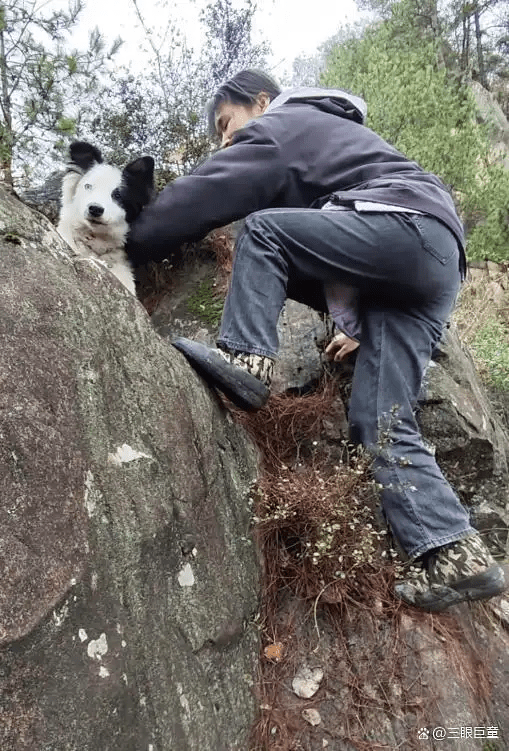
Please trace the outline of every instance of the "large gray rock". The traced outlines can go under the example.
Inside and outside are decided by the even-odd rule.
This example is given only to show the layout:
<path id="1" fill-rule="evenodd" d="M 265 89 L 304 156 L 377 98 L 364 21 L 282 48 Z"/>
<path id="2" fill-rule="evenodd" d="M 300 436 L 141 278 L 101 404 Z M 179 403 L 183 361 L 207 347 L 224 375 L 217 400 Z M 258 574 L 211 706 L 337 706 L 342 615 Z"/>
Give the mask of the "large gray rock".
<path id="1" fill-rule="evenodd" d="M 323 373 L 323 364 L 320 347 L 332 330 L 327 317 L 293 300 L 287 300 L 278 323 L 278 333 L 280 341 L 279 355 L 274 372 L 274 387 L 276 391 L 283 392 L 289 390 L 304 391 L 317 382 Z"/>
<path id="2" fill-rule="evenodd" d="M 256 556 L 246 539 L 250 518 L 247 493 L 256 474 L 256 452 L 213 392 L 204 385 L 181 356 L 155 333 L 142 306 L 101 265 L 74 257 L 46 219 L 1 190 L 0 197 L 0 556 L 2 575 L 0 583 L 0 748 L 4 751 L 193 751 L 244 750 L 255 709 L 253 682 L 258 645 L 257 633 L 250 622 L 258 607 L 259 574 Z"/>
<path id="3" fill-rule="evenodd" d="M 509 123 L 500 105 L 493 94 L 487 90 L 478 82 L 472 81 L 469 85 L 474 97 L 477 107 L 479 120 L 488 127 L 491 142 L 493 146 L 493 153 L 497 156 L 504 167 L 509 168 Z"/>
<path id="4" fill-rule="evenodd" d="M 501 420 L 491 405 L 469 352 L 462 344 L 455 330 L 447 329 L 424 379 L 419 415 L 419 421 L 425 438 L 436 450 L 437 460 L 449 480 L 455 487 L 464 503 L 471 509 L 474 525 L 486 535 L 497 554 L 508 553 L 509 504 L 509 437 Z"/>
<path id="5" fill-rule="evenodd" d="M 43 184 L 29 189 L 22 194 L 22 198 L 23 202 L 40 212 L 52 221 L 53 224 L 57 224 L 60 210 L 63 171 L 54 171 L 46 180 Z"/>
<path id="6" fill-rule="evenodd" d="M 220 402 L 170 346 L 155 333 L 143 308 L 102 267 L 74 257 L 45 220 L 3 193 L 0 197 L 0 350 L 0 553 L 3 575 L 0 585 L 0 748 L 4 751 L 247 751 L 250 725 L 257 713 L 252 686 L 259 641 L 249 621 L 258 608 L 258 568 L 255 554 L 247 540 L 250 518 L 247 495 L 256 473 L 256 457 L 243 432 L 232 421 Z M 332 599 L 322 607 L 324 582 L 320 582 L 316 601 L 296 600 L 286 588 L 265 634 L 284 645 L 288 655 L 268 675 L 269 699 L 258 702 L 273 744 L 290 737 L 310 751 L 352 751 L 356 748 L 420 748 L 434 741 L 417 738 L 423 728 L 484 729 L 484 737 L 449 739 L 446 747 L 459 751 L 508 745 L 508 599 L 471 607 L 464 604 L 444 615 L 430 616 L 396 605 L 388 592 L 379 593 L 369 580 L 369 597 L 361 607 L 353 601 L 336 608 Z M 491 410 L 469 357 L 451 336 L 429 372 L 420 415 L 424 432 L 466 503 L 494 514 L 501 527 L 507 488 L 507 437 Z M 299 351 L 305 374 L 319 371 L 321 331 L 317 318 L 291 314 L 280 325 L 290 365 Z M 301 666 L 323 670 L 324 677 L 312 699 L 297 698 L 290 687 Z M 338 407 L 317 430 L 316 443 L 334 447 L 345 434 L 344 411 Z M 492 541 L 500 550 L 506 539 L 504 531 Z"/>
<path id="7" fill-rule="evenodd" d="M 441 749 L 451 751 L 501 751 L 507 749 L 509 692 L 507 680 L 509 637 L 503 626 L 497 624 L 490 612 L 491 626 L 480 609 L 464 605 L 454 609 L 454 616 L 426 614 L 407 608 L 391 612 L 387 602 L 377 598 L 376 588 L 370 588 L 372 605 L 360 608 L 349 602 L 339 612 L 330 607 L 317 607 L 315 620 L 309 616 L 309 603 L 289 598 L 283 600 L 278 613 L 276 638 L 281 637 L 287 627 L 292 633 L 291 654 L 269 673 L 277 693 L 270 693 L 270 702 L 261 704 L 265 717 L 275 731 L 274 737 L 294 740 L 294 747 L 314 751 L 357 751 Z M 317 690 L 310 698 L 301 698 L 291 684 L 304 666 L 324 675 Z M 318 713 L 319 721 L 313 726 L 306 714 L 311 710 Z"/>

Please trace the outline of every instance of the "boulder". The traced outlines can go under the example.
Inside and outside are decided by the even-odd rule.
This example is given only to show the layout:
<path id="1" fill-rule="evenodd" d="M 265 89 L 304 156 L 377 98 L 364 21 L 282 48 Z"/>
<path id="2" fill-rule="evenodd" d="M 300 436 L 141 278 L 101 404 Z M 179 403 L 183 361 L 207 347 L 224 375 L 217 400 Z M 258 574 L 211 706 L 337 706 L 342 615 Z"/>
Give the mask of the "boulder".
<path id="1" fill-rule="evenodd" d="M 507 710 L 509 703 L 507 651 L 509 647 L 509 637 L 504 627 L 496 624 L 493 613 L 487 617 L 481 609 L 464 605 L 454 609 L 453 615 L 429 615 L 407 608 L 392 611 L 386 602 L 374 600 L 371 607 L 356 608 L 353 602 L 344 603 L 340 612 L 329 605 L 316 608 L 315 618 L 310 617 L 310 604 L 287 597 L 280 606 L 275 624 L 278 634 L 291 633 L 291 655 L 276 665 L 264 666 L 275 688 L 262 700 L 261 715 L 275 748 L 284 747 L 317 751 L 327 748 L 333 751 L 417 751 L 444 747 L 450 751 L 501 751 L 507 748 L 509 729 Z M 310 691 L 296 694 L 293 685 L 302 673 L 301 662 L 311 662 L 323 680 Z"/>
<path id="2" fill-rule="evenodd" d="M 293 300 L 287 300 L 278 323 L 278 331 L 280 342 L 279 356 L 274 371 L 274 388 L 276 392 L 293 391 L 299 393 L 304 393 L 318 382 L 323 372 L 323 364 L 321 354 L 321 346 L 331 330 L 331 325 L 327 317 Z"/>
<path id="3" fill-rule="evenodd" d="M 52 221 L 53 224 L 57 224 L 60 210 L 63 171 L 53 171 L 42 185 L 36 186 L 25 191 L 22 195 L 22 199 L 24 203 L 40 212 Z"/>
<path id="4" fill-rule="evenodd" d="M 469 85 L 473 95 L 477 108 L 479 121 L 488 127 L 494 155 L 496 155 L 505 168 L 509 168 L 509 123 L 502 109 L 495 96 L 478 82 L 472 80 Z"/>
<path id="5" fill-rule="evenodd" d="M 155 332 L 144 309 L 106 269 L 96 262 L 75 257 L 47 220 L 0 189 L 0 353 L 0 554 L 2 570 L 0 585 L 0 748 L 4 751 L 85 751 L 244 750 L 255 711 L 253 687 L 259 638 L 252 622 L 258 608 L 259 572 L 257 557 L 247 535 L 250 521 L 249 488 L 256 477 L 257 455 L 242 429 L 233 420 L 216 394 L 191 370 L 184 358 Z"/>
<path id="6" fill-rule="evenodd" d="M 420 397 L 418 418 L 425 440 L 435 448 L 437 459 L 444 473 L 471 512 L 473 524 L 487 537 L 495 553 L 507 556 L 509 520 L 509 437 L 504 425 L 488 398 L 469 351 L 462 345 L 455 328 L 445 330 L 444 335 L 425 376 Z"/>
<path id="7" fill-rule="evenodd" d="M 2 191 L 0 198 L 0 348 L 0 554 L 4 573 L 0 585 L 0 749 L 7 751 L 174 751 L 247 751 L 252 723 L 266 732 L 271 747 L 344 751 L 406 748 L 410 751 L 447 739 L 447 748 L 463 751 L 483 747 L 500 750 L 508 745 L 509 605 L 505 597 L 484 605 L 462 605 L 442 615 L 426 615 L 395 602 L 384 562 L 361 585 L 370 597 L 336 602 L 322 580 L 310 600 L 293 596 L 289 585 L 276 594 L 263 636 L 279 649 L 262 651 L 265 663 L 258 667 L 259 633 L 254 626 L 261 577 L 258 557 L 249 540 L 251 487 L 257 476 L 257 455 L 241 427 L 168 341 L 176 318 L 176 333 L 214 337 L 214 326 L 193 313 L 187 322 L 185 296 L 166 299 L 167 320 L 158 306 L 162 337 L 155 330 L 144 308 L 99 264 L 74 256 L 47 221 Z M 424 434 L 465 503 L 471 508 L 496 553 L 507 545 L 508 440 L 478 378 L 470 357 L 454 331 L 447 333 L 424 382 L 418 412 Z M 277 388 L 301 393 L 322 371 L 321 351 L 328 323 L 289 303 L 280 322 L 283 362 L 290 364 Z M 346 427 L 344 405 L 338 398 L 310 441 L 336 464 Z M 291 686 L 303 665 L 313 670 L 314 689 L 296 696 Z M 285 567 L 296 541 L 270 549 Z M 347 403 L 349 368 L 338 368 L 343 400 Z M 198 285 L 215 275 L 210 264 L 193 277 Z M 300 464 L 285 469 L 291 475 L 305 470 Z M 254 692 L 257 669 L 262 676 Z"/>

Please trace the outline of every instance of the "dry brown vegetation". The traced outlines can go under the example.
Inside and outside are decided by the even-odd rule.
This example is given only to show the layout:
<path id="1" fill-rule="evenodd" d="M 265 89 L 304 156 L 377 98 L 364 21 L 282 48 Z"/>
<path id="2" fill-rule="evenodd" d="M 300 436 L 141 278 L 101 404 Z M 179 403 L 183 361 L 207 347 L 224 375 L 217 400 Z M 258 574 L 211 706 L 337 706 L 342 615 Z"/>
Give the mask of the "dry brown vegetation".
<path id="1" fill-rule="evenodd" d="M 265 408 L 254 414 L 236 413 L 261 450 L 262 474 L 253 496 L 255 540 L 263 559 L 260 626 L 262 644 L 259 667 L 258 696 L 260 711 L 252 736 L 250 751 L 306 751 L 319 747 L 312 744 L 309 724 L 302 718 L 303 704 L 288 688 L 301 662 L 318 653 L 327 661 L 328 694 L 341 691 L 341 711 L 327 718 L 328 733 L 358 751 L 396 751 L 396 747 L 378 741 L 375 730 L 382 717 L 409 718 L 413 728 L 419 726 L 441 697 L 431 694 L 420 661 L 421 654 L 439 646 L 461 683 L 476 701 L 486 699 L 490 692 L 489 664 L 476 638 L 473 620 L 462 621 L 448 613 L 436 616 L 406 609 L 392 594 L 394 579 L 402 565 L 391 546 L 391 540 L 377 513 L 378 499 L 367 456 L 345 442 L 332 464 L 329 448 L 323 438 L 323 424 L 338 398 L 338 383 L 329 375 L 313 393 L 302 397 L 283 394 L 272 396 Z M 414 731 L 400 748 L 410 751 L 421 747 Z M 305 707 L 321 707 L 323 691 Z"/>

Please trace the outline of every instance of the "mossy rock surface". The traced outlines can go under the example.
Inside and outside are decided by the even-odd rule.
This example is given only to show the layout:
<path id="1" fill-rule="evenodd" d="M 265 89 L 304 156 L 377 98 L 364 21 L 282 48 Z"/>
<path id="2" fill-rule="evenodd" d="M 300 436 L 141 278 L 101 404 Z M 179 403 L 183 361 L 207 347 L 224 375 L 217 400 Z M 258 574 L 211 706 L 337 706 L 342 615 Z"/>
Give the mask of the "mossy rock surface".
<path id="1" fill-rule="evenodd" d="M 168 339 L 183 336 L 213 344 L 218 335 L 224 300 L 224 295 L 219 290 L 218 274 L 215 262 L 205 255 L 193 257 L 174 273 L 168 290 L 162 294 L 151 316 L 152 324 L 161 336 Z"/>

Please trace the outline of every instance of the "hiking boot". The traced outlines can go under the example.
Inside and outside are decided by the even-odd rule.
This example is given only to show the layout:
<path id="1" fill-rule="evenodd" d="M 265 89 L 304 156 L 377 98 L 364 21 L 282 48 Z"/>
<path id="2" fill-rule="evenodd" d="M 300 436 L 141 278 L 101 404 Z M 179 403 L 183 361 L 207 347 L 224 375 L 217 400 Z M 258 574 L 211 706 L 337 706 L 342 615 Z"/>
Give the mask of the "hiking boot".
<path id="1" fill-rule="evenodd" d="M 270 395 L 270 386 L 274 363 L 272 358 L 250 353 L 234 352 L 211 347 L 201 343 L 181 337 L 172 342 L 173 346 L 183 353 L 193 367 L 209 382 L 220 390 L 235 404 L 243 410 L 252 411 L 260 409 L 267 401 Z"/>
<path id="2" fill-rule="evenodd" d="M 461 602 L 490 598 L 504 592 L 509 586 L 509 578 L 508 571 L 494 560 L 480 535 L 476 533 L 426 554 L 423 561 L 415 562 L 410 566 L 404 579 L 395 585 L 395 595 L 408 604 L 433 612 L 438 612 Z"/>

